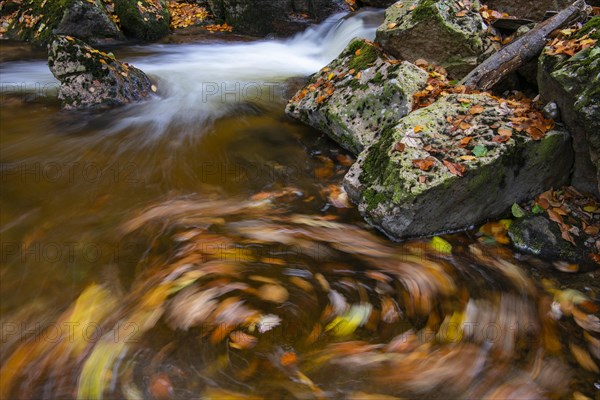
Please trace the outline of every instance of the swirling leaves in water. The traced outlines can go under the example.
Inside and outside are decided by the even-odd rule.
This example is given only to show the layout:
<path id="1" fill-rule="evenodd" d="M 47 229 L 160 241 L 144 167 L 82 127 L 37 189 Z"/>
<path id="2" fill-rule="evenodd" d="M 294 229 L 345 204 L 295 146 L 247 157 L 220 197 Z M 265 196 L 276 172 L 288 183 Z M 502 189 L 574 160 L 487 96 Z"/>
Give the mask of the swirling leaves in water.
<path id="1" fill-rule="evenodd" d="M 131 220 L 123 230 L 140 241 L 168 243 L 168 247 L 150 248 L 128 294 L 121 299 L 100 285 L 88 288 L 60 320 L 99 322 L 103 335 L 93 343 L 24 343 L 12 353 L 2 367 L 2 393 L 6 399 L 24 384 L 35 388 L 36 376 L 49 376 L 57 359 L 77 377 L 77 382 L 57 381 L 46 387 L 46 397 L 69 390 L 80 398 L 200 396 L 207 398 L 252 399 L 275 395 L 302 398 L 347 398 L 424 397 L 442 390 L 446 396 L 467 398 L 560 396 L 565 393 L 571 374 L 563 361 L 545 354 L 558 354 L 562 348 L 557 320 L 568 317 L 584 331 L 584 342 L 568 344 L 568 356 L 592 374 L 597 366 L 597 309 L 585 294 L 548 287 L 539 290 L 522 266 L 509 255 L 490 251 L 481 244 L 462 245 L 443 238 L 395 246 L 362 229 L 317 216 L 285 215 L 280 208 L 274 208 L 270 197 L 248 202 L 173 200 L 149 209 Z M 157 345 L 171 350 L 173 356 L 156 350 Z"/>

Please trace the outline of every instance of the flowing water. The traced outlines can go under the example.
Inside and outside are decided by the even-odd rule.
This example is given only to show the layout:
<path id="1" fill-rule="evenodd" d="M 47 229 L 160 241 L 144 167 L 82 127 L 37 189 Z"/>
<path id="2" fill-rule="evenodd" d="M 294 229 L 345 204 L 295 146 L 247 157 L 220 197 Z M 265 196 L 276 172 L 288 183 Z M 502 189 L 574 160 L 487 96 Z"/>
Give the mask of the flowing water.
<path id="1" fill-rule="evenodd" d="M 60 111 L 55 82 L 42 55 L 21 46 L 4 47 L 0 69 L 2 85 L 1 131 L 1 210 L 0 308 L 2 323 L 0 398 L 165 399 L 345 398 L 362 399 L 403 398 L 566 398 L 599 395 L 598 272 L 573 276 L 553 274 L 551 263 L 512 253 L 503 243 L 503 223 L 492 225 L 490 236 L 477 231 L 446 237 L 449 243 L 417 240 L 401 244 L 391 244 L 365 225 L 354 208 L 347 207 L 338 185 L 353 159 L 321 134 L 284 117 L 285 100 L 299 80 L 328 64 L 354 36 L 372 39 L 383 13 L 367 11 L 347 17 L 337 16 L 288 40 L 231 40 L 224 36 L 200 36 L 191 41 L 115 48 L 113 53 L 151 74 L 159 89 L 156 97 L 143 103 L 98 113 Z"/>

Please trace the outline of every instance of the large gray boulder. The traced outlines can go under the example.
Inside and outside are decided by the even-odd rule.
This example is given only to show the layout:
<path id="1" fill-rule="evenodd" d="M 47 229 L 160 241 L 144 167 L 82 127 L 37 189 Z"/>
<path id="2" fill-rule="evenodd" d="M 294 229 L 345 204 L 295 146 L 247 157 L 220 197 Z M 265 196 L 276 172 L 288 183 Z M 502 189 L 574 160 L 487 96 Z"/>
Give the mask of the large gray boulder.
<path id="1" fill-rule="evenodd" d="M 153 87 L 149 78 L 140 70 L 130 65 L 118 61 L 108 54 L 99 51 L 79 40 L 68 36 L 57 36 L 53 42 L 48 46 L 48 61 L 51 72 L 61 83 L 59 95 L 65 109 L 78 109 L 101 108 L 122 105 L 147 98 L 152 92 Z"/>
<path id="2" fill-rule="evenodd" d="M 562 131 L 549 131 L 542 140 L 534 140 L 525 133 L 514 131 L 508 140 L 506 133 L 510 128 L 515 116 L 512 107 L 485 94 L 471 95 L 450 95 L 443 97 L 430 106 L 416 111 L 403 118 L 398 125 L 383 132 L 379 140 L 363 152 L 344 179 L 344 187 L 367 221 L 395 240 L 463 229 L 501 215 L 514 203 L 528 199 L 552 186 L 556 187 L 568 181 L 573 160 L 569 134 Z M 506 137 L 497 140 L 501 134 Z"/>
<path id="3" fill-rule="evenodd" d="M 376 41 L 382 45 L 385 51 L 399 58 L 413 62 L 420 58 L 429 62 L 446 68 L 450 76 L 457 79 L 462 78 L 476 66 L 490 55 L 494 50 L 490 35 L 478 10 L 478 2 L 468 3 L 473 5 L 464 8 L 459 5 L 463 3 L 452 0 L 401 0 L 386 9 L 385 21 L 377 30 Z"/>
<path id="4" fill-rule="evenodd" d="M 150 41 L 158 39 L 166 35 L 170 32 L 170 14 L 165 0 L 114 0 L 115 11 L 119 18 L 124 32 L 129 37 Z"/>
<path id="5" fill-rule="evenodd" d="M 425 88 L 428 75 L 424 70 L 408 62 L 390 61 L 378 48 L 368 41 L 356 39 L 330 64 L 312 77 L 309 83 L 292 98 L 286 109 L 287 114 L 324 132 L 343 147 L 355 154 L 359 153 L 376 139 L 380 131 L 397 124 L 399 120 L 412 110 L 414 93 Z"/>
<path id="6" fill-rule="evenodd" d="M 282 36 L 287 36 L 303 30 L 311 24 L 321 21 L 336 12 L 349 11 L 348 5 L 342 0 L 293 0 L 289 1 L 273 0 L 207 0 L 211 10 L 216 17 L 224 20 L 229 24 L 233 26 L 236 31 L 253 35 L 264 36 L 268 34 L 276 34 Z"/>
<path id="7" fill-rule="evenodd" d="M 575 155 L 575 164 L 572 185 L 582 190 L 591 192 L 600 197 L 600 47 L 597 42 L 594 46 L 582 50 L 573 56 L 544 54 L 540 57 L 538 75 L 538 81 L 541 98 L 546 102 L 553 101 L 558 104 L 562 120 L 573 136 Z M 600 41 L 600 17 L 595 17 L 585 25 L 578 35 L 582 36 L 588 34 L 594 39 Z"/>
<path id="8" fill-rule="evenodd" d="M 24 0 L 20 7 L 9 28 L 9 35 L 24 40 L 39 44 L 46 44 L 51 42 L 55 35 L 69 35 L 93 43 L 98 43 L 108 40 L 123 40 L 124 36 L 113 20 L 100 0 L 88 1 L 82 0 L 45 1 L 31 0 Z"/>

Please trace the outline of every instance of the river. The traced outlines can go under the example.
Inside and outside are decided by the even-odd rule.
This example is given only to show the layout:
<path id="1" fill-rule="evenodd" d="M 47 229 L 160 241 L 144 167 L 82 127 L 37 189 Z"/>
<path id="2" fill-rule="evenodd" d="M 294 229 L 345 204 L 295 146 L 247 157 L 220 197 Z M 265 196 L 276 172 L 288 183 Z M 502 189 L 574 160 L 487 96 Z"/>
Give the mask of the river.
<path id="1" fill-rule="evenodd" d="M 393 244 L 366 225 L 340 192 L 339 182 L 354 159 L 321 133 L 287 119 L 283 112 L 287 97 L 297 84 L 336 57 L 353 37 L 372 39 L 384 15 L 378 11 L 365 11 L 348 16 L 338 15 L 290 39 L 252 40 L 224 35 L 171 36 L 162 43 L 111 48 L 116 56 L 144 70 L 157 82 L 158 94 L 149 101 L 104 112 L 63 112 L 56 97 L 58 82 L 50 75 L 44 54 L 20 44 L 5 44 L 0 68 L 2 91 L 0 115 L 1 209 L 0 309 L 2 326 L 0 398 L 162 399 L 463 398 L 566 398 L 599 396 L 598 359 L 598 273 L 572 275 L 554 272 L 552 263 L 513 253 L 502 238 L 503 222 L 491 225 L 494 235 L 474 231 L 445 237 L 440 243 L 426 239 Z"/>

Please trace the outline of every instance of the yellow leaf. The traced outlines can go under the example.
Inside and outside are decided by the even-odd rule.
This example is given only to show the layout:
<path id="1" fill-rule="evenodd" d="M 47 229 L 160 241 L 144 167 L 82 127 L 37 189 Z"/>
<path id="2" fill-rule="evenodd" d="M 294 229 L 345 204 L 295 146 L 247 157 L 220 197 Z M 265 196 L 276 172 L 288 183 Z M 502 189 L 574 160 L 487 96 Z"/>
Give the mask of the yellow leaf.
<path id="1" fill-rule="evenodd" d="M 388 24 L 387 27 L 388 29 L 392 29 L 397 26 L 397 23 L 393 22 L 392 22 Z"/>
<path id="2" fill-rule="evenodd" d="M 452 245 L 448 242 L 442 238 L 438 236 L 434 236 L 436 237 L 433 237 L 430 243 L 434 250 L 444 254 L 451 254 L 452 252 Z"/>
<path id="3" fill-rule="evenodd" d="M 422 132 L 423 131 L 423 127 L 422 125 L 418 125 L 414 127 L 413 131 L 416 133 Z"/>

